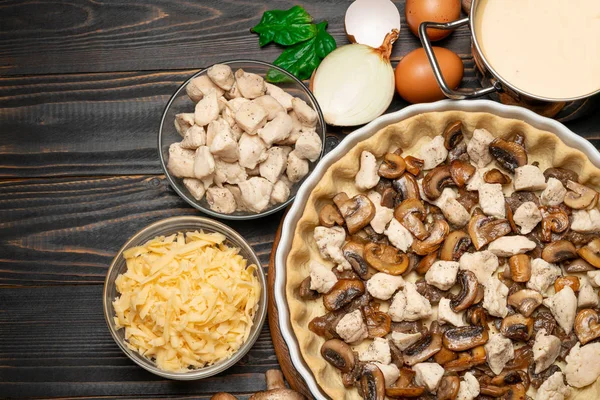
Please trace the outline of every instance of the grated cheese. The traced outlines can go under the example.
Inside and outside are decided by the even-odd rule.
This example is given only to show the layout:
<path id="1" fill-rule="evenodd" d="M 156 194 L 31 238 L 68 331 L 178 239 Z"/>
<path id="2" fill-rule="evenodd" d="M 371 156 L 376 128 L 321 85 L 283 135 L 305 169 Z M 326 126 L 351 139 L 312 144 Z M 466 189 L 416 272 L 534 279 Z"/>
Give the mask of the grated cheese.
<path id="1" fill-rule="evenodd" d="M 128 270 L 116 278 L 116 287 L 120 296 L 113 301 L 116 329 L 124 328 L 127 347 L 156 362 L 158 368 L 168 371 L 181 372 L 210 365 L 227 358 L 234 354 L 248 338 L 260 297 L 261 288 L 255 273 L 257 265 L 247 266 L 247 261 L 238 253 L 240 249 L 228 247 L 224 242 L 226 237 L 218 233 L 206 233 L 196 231 L 152 239 L 144 245 L 128 249 L 124 253 Z"/>

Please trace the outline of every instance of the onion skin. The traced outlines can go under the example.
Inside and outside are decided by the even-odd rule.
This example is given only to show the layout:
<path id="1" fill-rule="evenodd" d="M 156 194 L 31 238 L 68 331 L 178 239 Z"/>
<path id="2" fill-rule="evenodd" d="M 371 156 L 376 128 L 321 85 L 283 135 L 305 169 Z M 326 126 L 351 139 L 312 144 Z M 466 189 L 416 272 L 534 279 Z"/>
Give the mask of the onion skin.
<path id="1" fill-rule="evenodd" d="M 389 58 L 393 41 L 397 38 L 398 32 L 394 31 L 387 36 L 383 46 L 377 49 L 361 44 L 351 44 L 337 48 L 323 60 L 311 80 L 311 86 L 314 94 L 322 110 L 326 123 L 337 126 L 354 126 L 368 123 L 385 112 L 393 99 L 395 86 L 394 73 Z"/>

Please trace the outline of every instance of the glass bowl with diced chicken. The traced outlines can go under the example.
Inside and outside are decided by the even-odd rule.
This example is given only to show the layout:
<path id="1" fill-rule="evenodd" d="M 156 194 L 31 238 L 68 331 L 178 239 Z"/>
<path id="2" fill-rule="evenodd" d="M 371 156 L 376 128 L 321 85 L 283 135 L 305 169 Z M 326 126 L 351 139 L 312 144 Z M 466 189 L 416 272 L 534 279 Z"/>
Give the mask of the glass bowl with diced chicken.
<path id="1" fill-rule="evenodd" d="M 262 217 L 283 209 L 292 201 L 300 185 L 323 155 L 326 127 L 321 111 L 314 96 L 300 80 L 279 67 L 261 61 L 241 60 L 216 64 L 195 74 L 180 86 L 167 104 L 161 122 L 158 139 L 160 161 L 168 180 L 176 192 L 193 207 L 207 214 L 220 218 L 242 220 Z"/>

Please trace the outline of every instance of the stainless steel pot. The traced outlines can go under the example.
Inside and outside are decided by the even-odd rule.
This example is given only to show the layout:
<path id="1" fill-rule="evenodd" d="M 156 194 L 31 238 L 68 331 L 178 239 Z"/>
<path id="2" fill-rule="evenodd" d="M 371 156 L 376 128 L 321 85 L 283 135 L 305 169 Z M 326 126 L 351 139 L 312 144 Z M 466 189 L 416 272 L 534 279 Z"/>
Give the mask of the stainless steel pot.
<path id="1" fill-rule="evenodd" d="M 561 99 L 551 99 L 524 92 L 506 80 L 497 73 L 485 57 L 478 40 L 475 28 L 475 18 L 482 0 L 472 0 L 470 16 L 454 21 L 446 23 L 424 22 L 419 26 L 419 36 L 433 70 L 436 79 L 443 93 L 450 99 L 470 99 L 488 95 L 505 104 L 522 106 L 544 116 L 558 119 L 562 121 L 574 119 L 584 114 L 590 109 L 592 104 L 600 103 L 600 89 L 588 95 L 573 98 Z M 454 90 L 447 85 L 435 56 L 431 42 L 427 34 L 427 28 L 433 28 L 447 30 L 453 30 L 468 24 L 471 30 L 472 46 L 472 52 L 476 66 L 483 75 L 483 81 L 490 85 L 479 90 L 468 90 L 464 89 Z"/>

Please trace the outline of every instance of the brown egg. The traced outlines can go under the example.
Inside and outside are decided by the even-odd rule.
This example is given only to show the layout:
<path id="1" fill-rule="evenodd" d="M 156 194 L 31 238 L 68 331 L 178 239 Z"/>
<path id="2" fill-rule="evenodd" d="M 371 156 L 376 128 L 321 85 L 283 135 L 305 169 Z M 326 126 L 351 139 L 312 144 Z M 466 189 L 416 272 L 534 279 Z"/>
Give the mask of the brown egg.
<path id="1" fill-rule="evenodd" d="M 411 31 L 417 36 L 419 27 L 422 22 L 437 22 L 441 23 L 450 22 L 458 19 L 461 11 L 461 0 L 406 0 L 405 11 L 407 22 Z M 449 30 L 432 29 L 430 27 L 427 31 L 431 41 L 436 41 L 442 39 L 449 35 L 453 31 Z"/>
<path id="2" fill-rule="evenodd" d="M 395 70 L 395 79 L 396 89 L 399 95 L 407 101 L 413 103 L 431 102 L 446 98 L 439 87 L 430 64 L 423 48 L 419 48 L 409 53 L 400 61 Z M 447 49 L 439 47 L 433 47 L 439 65 L 442 71 L 442 74 L 449 87 L 456 89 L 462 80 L 464 69 L 463 63 L 459 56 L 453 52 Z"/>

